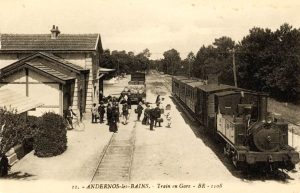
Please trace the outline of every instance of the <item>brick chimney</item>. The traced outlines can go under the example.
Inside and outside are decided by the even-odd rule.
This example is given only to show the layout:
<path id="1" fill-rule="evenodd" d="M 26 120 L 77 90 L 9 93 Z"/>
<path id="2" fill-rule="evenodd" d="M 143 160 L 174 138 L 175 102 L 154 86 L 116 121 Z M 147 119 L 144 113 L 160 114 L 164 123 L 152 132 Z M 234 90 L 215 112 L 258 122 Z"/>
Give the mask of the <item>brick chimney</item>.
<path id="1" fill-rule="evenodd" d="M 60 32 L 58 28 L 58 26 L 53 25 L 53 28 L 49 31 L 51 31 L 51 39 L 57 39 L 59 34 L 60 34 Z"/>

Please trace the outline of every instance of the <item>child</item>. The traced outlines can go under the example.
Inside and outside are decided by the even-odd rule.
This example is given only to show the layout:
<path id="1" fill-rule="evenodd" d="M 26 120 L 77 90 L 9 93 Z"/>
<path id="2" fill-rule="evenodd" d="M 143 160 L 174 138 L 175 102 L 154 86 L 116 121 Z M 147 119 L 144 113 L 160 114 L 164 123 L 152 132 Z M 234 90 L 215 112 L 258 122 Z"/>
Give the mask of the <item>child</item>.
<path id="1" fill-rule="evenodd" d="M 98 109 L 96 105 L 96 103 L 94 103 L 91 109 L 92 115 L 92 123 L 97 123 L 97 119 Z"/>
<path id="2" fill-rule="evenodd" d="M 170 128 L 171 128 L 171 117 L 170 113 L 167 113 L 166 117 L 167 123 L 167 127 Z"/>

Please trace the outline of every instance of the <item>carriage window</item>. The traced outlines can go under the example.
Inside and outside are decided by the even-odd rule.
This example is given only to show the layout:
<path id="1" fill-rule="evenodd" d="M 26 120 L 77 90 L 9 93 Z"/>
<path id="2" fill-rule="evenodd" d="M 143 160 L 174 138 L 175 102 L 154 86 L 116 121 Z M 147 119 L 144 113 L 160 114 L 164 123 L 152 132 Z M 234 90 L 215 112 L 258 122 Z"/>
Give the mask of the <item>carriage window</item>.
<path id="1" fill-rule="evenodd" d="M 187 97 L 190 98 L 191 94 L 190 93 L 190 89 L 187 89 Z"/>

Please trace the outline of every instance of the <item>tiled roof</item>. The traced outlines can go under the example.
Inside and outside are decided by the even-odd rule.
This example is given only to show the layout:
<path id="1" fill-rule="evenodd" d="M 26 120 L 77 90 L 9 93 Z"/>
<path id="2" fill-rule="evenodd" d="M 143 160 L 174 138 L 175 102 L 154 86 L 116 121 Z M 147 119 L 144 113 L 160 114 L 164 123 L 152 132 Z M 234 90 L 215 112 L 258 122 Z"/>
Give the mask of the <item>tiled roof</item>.
<path id="1" fill-rule="evenodd" d="M 69 76 L 60 72 L 49 67 L 38 61 L 31 61 L 24 63 L 34 68 L 44 72 L 45 73 L 47 73 L 49 75 L 64 81 L 75 79 L 75 77 Z"/>
<path id="2" fill-rule="evenodd" d="M 98 34 L 62 34 L 58 35 L 57 39 L 51 39 L 51 34 L 1 34 L 0 38 L 1 40 L 1 50 L 34 50 L 38 51 L 49 50 L 68 50 L 73 51 L 96 50 L 99 41 L 100 35 Z"/>
<path id="3" fill-rule="evenodd" d="M 0 88 L 0 106 L 1 108 L 5 107 L 9 110 L 17 110 L 18 115 L 19 114 L 35 108 L 38 107 L 43 106 L 43 103 L 37 101 L 37 100 L 30 97 L 23 96 L 23 95 L 10 89 Z"/>
<path id="4" fill-rule="evenodd" d="M 66 60 L 64 60 L 64 59 L 54 55 L 52 53 L 40 52 L 39 53 L 52 59 L 64 64 L 65 65 L 70 67 L 79 71 L 86 70 L 88 69 L 85 69 L 78 65 L 72 63 Z"/>
<path id="5" fill-rule="evenodd" d="M 1 76 L 3 77 L 4 76 L 12 70 L 25 63 L 29 64 L 33 64 L 33 63 L 37 64 L 38 63 L 43 65 L 46 67 L 53 69 L 58 70 L 58 68 L 52 65 L 55 63 L 62 67 L 67 69 L 73 71 L 77 73 L 83 72 L 87 72 L 90 70 L 88 69 L 82 68 L 81 66 L 71 63 L 70 62 L 65 60 L 50 53 L 42 52 L 38 52 L 34 54 L 22 59 L 15 62 L 1 69 L 2 75 L 0 72 L 0 78 Z"/>

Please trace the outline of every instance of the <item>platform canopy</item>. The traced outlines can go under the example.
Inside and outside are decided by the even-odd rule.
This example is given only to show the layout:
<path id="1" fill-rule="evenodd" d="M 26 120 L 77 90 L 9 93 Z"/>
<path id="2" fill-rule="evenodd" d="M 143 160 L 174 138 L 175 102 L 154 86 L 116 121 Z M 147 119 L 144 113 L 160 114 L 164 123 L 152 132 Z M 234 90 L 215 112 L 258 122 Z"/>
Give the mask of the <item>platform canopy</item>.
<path id="1" fill-rule="evenodd" d="M 9 89 L 1 88 L 0 89 L 0 108 L 5 108 L 8 110 L 14 111 L 16 110 L 18 115 L 19 114 L 20 114 L 30 110 L 45 105 L 42 103 L 37 101 L 37 100 L 30 97 L 27 97 L 15 91 Z"/>
<path id="2" fill-rule="evenodd" d="M 99 79 L 103 77 L 104 75 L 109 73 L 115 71 L 115 69 L 112 69 L 100 67 L 98 70 L 97 77 L 96 79 Z"/>
<path id="3" fill-rule="evenodd" d="M 98 70 L 98 73 L 108 73 L 116 70 L 114 69 L 112 69 L 100 67 Z"/>

